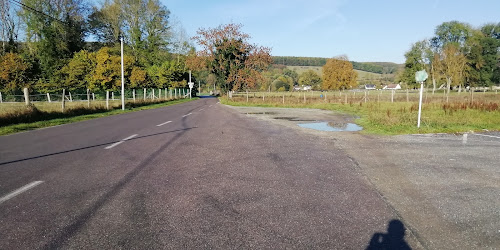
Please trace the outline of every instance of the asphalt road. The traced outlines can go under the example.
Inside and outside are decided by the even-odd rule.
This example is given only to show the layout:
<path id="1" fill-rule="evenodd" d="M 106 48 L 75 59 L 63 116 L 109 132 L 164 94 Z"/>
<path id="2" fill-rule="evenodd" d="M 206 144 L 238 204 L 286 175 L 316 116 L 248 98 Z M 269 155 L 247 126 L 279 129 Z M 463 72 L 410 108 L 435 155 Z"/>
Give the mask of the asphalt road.
<path id="1" fill-rule="evenodd" d="M 373 236 L 382 236 L 391 220 L 402 219 L 366 178 L 355 162 L 336 146 L 333 140 L 324 140 L 264 121 L 253 119 L 217 103 L 216 98 L 204 98 L 199 100 L 168 107 L 119 115 L 0 137 L 0 249 L 114 249 L 118 248 L 131 249 L 263 249 L 276 248 L 365 249 Z M 406 241 L 414 248 L 421 247 L 410 231 L 406 231 Z"/>

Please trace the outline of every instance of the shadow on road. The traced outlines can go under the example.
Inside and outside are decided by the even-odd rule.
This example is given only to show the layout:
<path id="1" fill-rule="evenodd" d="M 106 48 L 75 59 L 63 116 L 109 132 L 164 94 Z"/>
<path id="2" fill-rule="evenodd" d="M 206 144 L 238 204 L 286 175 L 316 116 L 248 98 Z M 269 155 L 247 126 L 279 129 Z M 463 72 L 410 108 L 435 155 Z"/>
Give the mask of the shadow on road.
<path id="1" fill-rule="evenodd" d="M 405 227 L 403 223 L 399 220 L 391 220 L 388 226 L 387 233 L 375 233 L 372 237 L 369 246 L 365 249 L 370 250 L 409 250 L 411 249 L 408 244 L 404 239 L 405 233 Z"/>
<path id="2" fill-rule="evenodd" d="M 15 160 L 4 162 L 0 162 L 0 166 L 9 164 L 14 163 L 26 161 L 41 158 L 68 153 L 92 148 L 104 146 L 112 144 L 120 141 L 122 140 L 117 140 L 119 141 L 113 141 L 99 144 L 90 146 L 73 149 L 42 155 L 30 157 L 22 159 Z M 138 139 L 145 138 L 157 135 L 166 134 L 177 132 L 184 131 L 196 128 L 197 127 L 190 127 L 192 128 L 187 128 L 158 133 L 141 136 L 135 137 L 131 139 L 127 140 L 128 141 L 136 140 Z"/>

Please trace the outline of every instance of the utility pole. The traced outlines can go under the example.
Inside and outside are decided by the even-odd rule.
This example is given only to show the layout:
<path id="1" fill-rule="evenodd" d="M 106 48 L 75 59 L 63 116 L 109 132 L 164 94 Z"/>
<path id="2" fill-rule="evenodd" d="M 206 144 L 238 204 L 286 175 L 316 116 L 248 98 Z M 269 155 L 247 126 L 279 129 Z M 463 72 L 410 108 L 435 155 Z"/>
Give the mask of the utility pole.
<path id="1" fill-rule="evenodd" d="M 123 47 L 123 36 L 120 37 L 121 47 L 121 92 L 122 110 L 125 110 L 125 105 L 124 88 L 124 64 Z"/>

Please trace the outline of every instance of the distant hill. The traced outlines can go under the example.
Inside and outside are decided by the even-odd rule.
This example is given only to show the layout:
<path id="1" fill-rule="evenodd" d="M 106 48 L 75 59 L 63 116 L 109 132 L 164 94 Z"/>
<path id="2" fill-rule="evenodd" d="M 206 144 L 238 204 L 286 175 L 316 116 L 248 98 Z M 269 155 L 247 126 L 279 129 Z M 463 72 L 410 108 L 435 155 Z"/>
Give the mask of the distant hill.
<path id="1" fill-rule="evenodd" d="M 321 67 L 326 64 L 328 58 L 314 57 L 303 57 L 281 56 L 273 56 L 272 58 L 274 64 L 289 66 L 317 66 Z M 397 72 L 399 68 L 403 67 L 403 65 L 389 62 L 359 62 L 351 61 L 354 69 L 369 72 L 380 74 L 393 74 Z"/>
<path id="2" fill-rule="evenodd" d="M 384 74 L 376 73 L 360 70 L 355 69 L 358 75 L 357 81 L 358 85 L 373 84 L 377 85 L 377 87 L 381 87 L 385 84 L 389 84 L 394 83 L 394 74 Z M 287 66 L 285 67 L 296 72 L 300 75 L 302 73 L 308 70 L 313 70 L 321 76 L 322 74 L 322 66 Z"/>

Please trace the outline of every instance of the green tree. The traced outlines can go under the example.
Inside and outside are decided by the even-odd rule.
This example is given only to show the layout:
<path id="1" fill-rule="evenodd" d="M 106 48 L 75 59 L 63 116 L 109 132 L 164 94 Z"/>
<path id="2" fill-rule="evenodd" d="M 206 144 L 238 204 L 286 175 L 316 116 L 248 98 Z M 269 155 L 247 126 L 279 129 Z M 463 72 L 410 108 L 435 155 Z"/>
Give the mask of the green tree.
<path id="1" fill-rule="evenodd" d="M 64 76 L 63 88 L 72 90 L 77 89 L 89 88 L 92 90 L 96 90 L 96 86 L 91 85 L 91 81 L 92 74 L 95 69 L 95 53 L 91 53 L 85 50 L 81 50 L 80 52 L 74 54 L 73 58 L 69 62 L 69 63 L 62 68 L 60 73 Z"/>
<path id="2" fill-rule="evenodd" d="M 328 90 L 339 89 L 346 89 L 351 88 L 356 85 L 357 73 L 353 69 L 353 67 L 346 56 L 334 57 L 336 58 L 329 59 L 323 67 L 323 72 L 322 89 Z"/>
<path id="3" fill-rule="evenodd" d="M 414 43 L 409 51 L 405 53 L 405 64 L 404 70 L 398 79 L 400 81 L 405 83 L 409 86 L 416 86 L 415 77 L 415 72 L 425 69 L 426 55 L 427 46 L 426 45 L 427 42 L 425 40 Z"/>
<path id="4" fill-rule="evenodd" d="M 479 69 L 480 73 L 480 84 L 484 86 L 490 86 L 496 83 L 500 83 L 500 23 L 494 24 L 485 24 L 481 29 L 481 33 L 483 34 L 483 38 L 481 40 L 481 45 L 482 51 L 481 55 L 483 62 L 483 66 Z"/>
<path id="5" fill-rule="evenodd" d="M 292 88 L 295 85 L 297 85 L 299 80 L 299 76 L 297 72 L 293 70 L 291 70 L 287 68 L 283 69 L 283 75 L 287 76 L 291 78 L 293 82 L 292 84 Z"/>
<path id="6" fill-rule="evenodd" d="M 289 91 L 293 85 L 293 80 L 292 78 L 288 76 L 283 75 L 281 76 L 280 76 L 273 81 L 272 84 L 277 91 Z"/>
<path id="7" fill-rule="evenodd" d="M 315 72 L 315 71 L 310 69 L 304 72 L 299 76 L 299 80 L 298 80 L 300 85 L 305 85 L 312 86 L 314 90 L 320 88 L 321 84 L 321 79 L 320 75 Z"/>
<path id="8" fill-rule="evenodd" d="M 18 13 L 24 21 L 26 29 L 25 32 L 29 53 L 33 54 L 39 61 L 43 78 L 56 80 L 58 71 L 65 63 L 65 59 L 71 58 L 75 52 L 80 51 L 84 46 L 86 11 L 88 4 L 83 0 L 22 0 L 22 4 L 31 8 L 24 8 Z"/>

